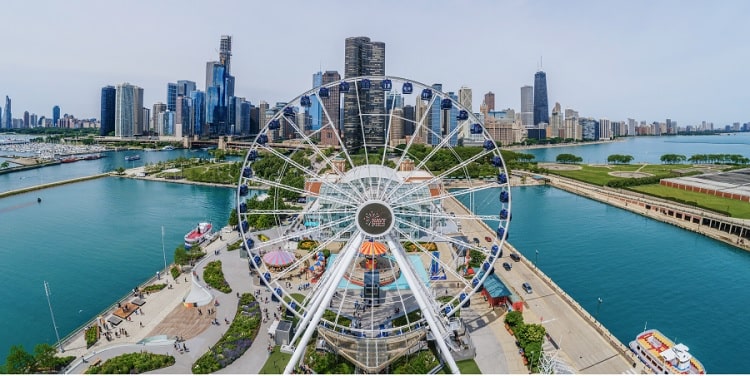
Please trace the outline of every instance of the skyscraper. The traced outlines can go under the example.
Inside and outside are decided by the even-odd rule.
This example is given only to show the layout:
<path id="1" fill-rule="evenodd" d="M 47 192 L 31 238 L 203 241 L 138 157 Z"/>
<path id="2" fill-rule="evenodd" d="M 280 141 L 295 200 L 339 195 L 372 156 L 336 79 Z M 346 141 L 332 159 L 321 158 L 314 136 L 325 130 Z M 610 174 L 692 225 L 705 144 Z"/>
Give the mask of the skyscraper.
<path id="1" fill-rule="evenodd" d="M 100 127 L 100 136 L 106 136 L 115 131 L 115 109 L 116 89 L 112 86 L 104 86 L 101 91 L 101 104 Z"/>
<path id="2" fill-rule="evenodd" d="M 191 114 L 192 122 L 194 127 L 193 130 L 193 135 L 202 136 L 209 135 L 205 125 L 206 123 L 206 106 L 205 93 L 196 89 L 189 94 L 192 101 Z"/>
<path id="3" fill-rule="evenodd" d="M 538 125 L 541 123 L 549 123 L 549 113 L 547 93 L 546 73 L 542 71 L 535 72 L 534 89 L 534 110 L 533 121 L 534 125 Z"/>
<path id="4" fill-rule="evenodd" d="M 226 69 L 227 74 L 231 73 L 230 72 L 231 66 L 231 52 L 232 36 L 226 35 L 222 35 L 220 40 L 219 63 L 223 65 Z"/>
<path id="5" fill-rule="evenodd" d="M 473 112 L 472 103 L 472 89 L 463 85 L 459 90 L 458 95 L 458 102 L 470 112 Z M 494 103 L 494 98 L 493 101 Z"/>
<path id="6" fill-rule="evenodd" d="M 29 128 L 30 114 L 28 111 L 24 111 L 22 127 L 25 128 Z"/>
<path id="7" fill-rule="evenodd" d="M 176 107 L 176 102 L 178 93 L 177 92 L 177 84 L 175 83 L 168 83 L 167 86 L 167 95 L 166 99 L 167 105 L 167 109 L 170 111 L 175 111 Z"/>
<path id="8" fill-rule="evenodd" d="M 521 87 L 521 121 L 522 125 L 526 127 L 530 127 L 534 125 L 534 87 L 526 85 Z"/>
<path id="9" fill-rule="evenodd" d="M 226 134 L 229 117 L 228 115 L 229 111 L 228 107 L 231 99 L 234 95 L 235 79 L 231 74 L 231 45 L 232 37 L 227 35 L 223 35 L 220 40 L 219 61 L 207 62 L 206 71 L 206 81 L 205 120 L 208 125 L 208 135 L 215 135 Z"/>
<path id="10" fill-rule="evenodd" d="M 59 105 L 54 105 L 52 111 L 52 127 L 58 127 L 59 125 L 60 115 L 61 111 Z"/>
<path id="11" fill-rule="evenodd" d="M 428 138 L 430 145 L 437 145 L 440 143 L 442 134 L 442 124 L 441 120 L 442 116 L 441 103 L 439 100 L 434 100 L 429 110 L 429 118 L 430 130 Z M 442 84 L 436 83 L 432 85 L 432 89 L 438 91 L 442 91 Z"/>
<path id="12" fill-rule="evenodd" d="M 12 116 L 11 99 L 6 94 L 5 103 L 5 111 L 3 115 L 3 121 L 5 128 L 12 128 Z"/>
<path id="13" fill-rule="evenodd" d="M 484 95 L 484 99 L 483 104 L 487 107 L 487 111 L 494 111 L 495 107 L 495 95 L 494 93 L 490 91 Z"/>
<path id="14" fill-rule="evenodd" d="M 340 92 L 338 86 L 329 87 L 329 96 L 326 98 L 321 98 L 323 104 L 321 116 L 321 124 L 320 141 L 321 145 L 332 146 L 339 145 L 338 136 L 341 132 L 340 115 Z M 323 73 L 321 84 L 324 85 L 341 80 L 340 74 L 336 71 L 327 71 Z"/>
<path id="15" fill-rule="evenodd" d="M 196 84 L 194 81 L 186 80 L 178 80 L 177 83 L 177 96 L 182 95 L 186 97 L 189 97 L 191 92 L 196 90 Z"/>
<path id="16" fill-rule="evenodd" d="M 360 88 L 358 84 L 352 86 L 349 93 L 344 95 L 344 122 L 343 126 L 345 146 L 349 149 L 357 149 L 365 143 L 374 147 L 385 144 L 385 116 L 384 95 L 379 89 L 379 82 L 372 82 L 372 89 L 368 90 Z M 372 41 L 366 37 L 352 37 L 345 40 L 345 78 L 364 76 L 385 76 L 385 43 Z M 361 113 L 375 116 L 360 117 Z M 352 92 L 358 90 L 357 94 Z"/>
<path id="17" fill-rule="evenodd" d="M 316 131 L 320 129 L 322 117 L 322 110 L 320 102 L 317 98 L 317 94 L 313 94 L 311 100 L 311 105 L 309 109 L 309 113 L 311 121 L 311 130 Z M 323 73 L 319 71 L 313 74 L 313 88 L 317 88 L 321 86 L 323 78 Z"/>
<path id="18" fill-rule="evenodd" d="M 143 128 L 143 88 L 127 83 L 117 85 L 116 89 L 115 110 L 115 137 L 131 137 L 142 132 Z"/>
<path id="19" fill-rule="evenodd" d="M 166 135 L 161 128 L 163 128 L 159 126 L 164 124 L 160 123 L 163 118 L 163 113 L 167 111 L 167 105 L 161 102 L 156 102 L 153 106 L 151 112 L 151 124 L 150 128 L 151 128 L 161 136 Z"/>

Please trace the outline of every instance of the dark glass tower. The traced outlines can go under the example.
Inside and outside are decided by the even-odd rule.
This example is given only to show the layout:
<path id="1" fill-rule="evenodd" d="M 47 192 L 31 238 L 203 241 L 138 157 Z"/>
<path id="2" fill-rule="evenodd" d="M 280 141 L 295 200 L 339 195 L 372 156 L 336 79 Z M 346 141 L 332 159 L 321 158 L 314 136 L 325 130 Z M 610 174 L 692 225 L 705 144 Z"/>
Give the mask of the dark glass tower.
<path id="1" fill-rule="evenodd" d="M 375 89 L 379 87 L 380 82 L 371 82 L 372 89 L 368 90 L 359 89 L 357 94 L 353 92 L 359 85 L 351 85 L 350 93 L 344 94 L 344 119 L 343 126 L 345 146 L 350 149 L 357 149 L 365 143 L 369 145 L 385 145 L 385 115 L 385 97 L 382 91 Z M 385 76 L 385 44 L 381 42 L 372 42 L 368 37 L 352 37 L 345 40 L 345 78 L 364 76 Z M 376 116 L 360 117 L 360 108 L 362 113 Z"/>
<path id="2" fill-rule="evenodd" d="M 52 127 L 56 127 L 60 126 L 58 124 L 60 117 L 60 107 L 56 105 L 55 105 L 52 110 Z"/>
<path id="3" fill-rule="evenodd" d="M 166 98 L 167 106 L 167 110 L 171 111 L 175 111 L 176 109 L 176 104 L 178 92 L 178 85 L 175 83 L 168 83 L 167 86 L 167 100 Z"/>
<path id="4" fill-rule="evenodd" d="M 9 129 L 13 127 L 12 124 L 12 116 L 11 103 L 11 99 L 7 96 L 6 95 L 5 102 L 5 108 L 3 124 L 4 122 L 5 128 Z"/>
<path id="5" fill-rule="evenodd" d="M 111 132 L 113 133 L 115 129 L 115 108 L 116 88 L 112 86 L 106 86 L 102 88 L 101 95 L 101 106 L 100 129 L 100 136 L 106 136 Z"/>
<path id="6" fill-rule="evenodd" d="M 534 84 L 533 124 L 537 125 L 541 123 L 545 123 L 549 124 L 549 113 L 547 93 L 546 73 L 542 71 L 538 71 L 535 75 Z"/>

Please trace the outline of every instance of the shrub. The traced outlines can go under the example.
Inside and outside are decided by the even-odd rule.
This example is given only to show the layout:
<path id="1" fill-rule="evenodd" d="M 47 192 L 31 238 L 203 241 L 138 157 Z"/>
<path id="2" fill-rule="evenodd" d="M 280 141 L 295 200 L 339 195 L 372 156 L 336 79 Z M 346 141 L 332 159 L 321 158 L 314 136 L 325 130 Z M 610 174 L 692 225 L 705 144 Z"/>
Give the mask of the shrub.
<path id="1" fill-rule="evenodd" d="M 175 279 L 181 274 L 180 268 L 176 265 L 173 265 L 170 269 L 171 276 Z"/>
<path id="2" fill-rule="evenodd" d="M 180 245 L 175 249 L 174 258 L 176 264 L 182 265 L 186 265 L 205 256 L 205 252 L 203 252 L 200 246 L 194 246 L 187 250 L 185 249 L 184 245 Z"/>
<path id="3" fill-rule="evenodd" d="M 259 305 L 254 304 L 255 301 L 252 295 L 246 293 L 241 296 L 235 317 L 231 325 L 227 331 L 218 342 L 205 353 L 193 364 L 192 369 L 193 373 L 198 374 L 205 374 L 215 372 L 227 366 L 242 355 L 249 348 L 256 337 L 259 331 L 261 316 Z"/>
<path id="4" fill-rule="evenodd" d="M 170 366 L 175 364 L 175 358 L 170 355 L 164 355 L 145 352 L 141 353 L 128 353 L 111 358 L 98 366 L 92 366 L 84 373 L 89 374 L 137 374 L 146 372 Z"/>
<path id="5" fill-rule="evenodd" d="M 312 250 L 316 248 L 318 246 L 318 242 L 314 240 L 303 240 L 298 243 L 298 249 L 308 250 Z"/>
<path id="6" fill-rule="evenodd" d="M 153 284 L 143 288 L 143 291 L 146 292 L 151 292 L 160 291 L 166 287 L 168 285 L 166 284 Z"/>
<path id="7" fill-rule="evenodd" d="M 85 336 L 87 348 L 89 348 L 95 344 L 98 340 L 99 335 L 98 331 L 98 327 L 99 326 L 95 325 L 86 329 L 85 334 Z"/>
<path id="8" fill-rule="evenodd" d="M 217 260 L 208 263 L 205 268 L 203 273 L 203 277 L 206 283 L 210 286 L 224 293 L 230 293 L 232 290 L 228 283 L 225 279 L 222 269 L 222 265 L 221 261 Z"/>

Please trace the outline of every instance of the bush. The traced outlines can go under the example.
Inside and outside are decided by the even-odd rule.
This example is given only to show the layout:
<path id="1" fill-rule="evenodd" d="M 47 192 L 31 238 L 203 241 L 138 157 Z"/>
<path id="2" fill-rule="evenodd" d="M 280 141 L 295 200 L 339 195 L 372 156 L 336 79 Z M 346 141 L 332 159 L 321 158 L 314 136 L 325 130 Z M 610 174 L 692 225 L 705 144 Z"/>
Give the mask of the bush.
<path id="1" fill-rule="evenodd" d="M 175 358 L 170 355 L 164 355 L 145 352 L 141 353 L 128 353 L 111 358 L 98 366 L 92 366 L 87 369 L 85 374 L 137 374 L 146 372 L 170 366 L 175 364 Z"/>
<path id="2" fill-rule="evenodd" d="M 242 247 L 242 238 L 234 243 L 228 245 L 227 247 L 227 251 L 233 251 L 238 249 Z"/>
<path id="3" fill-rule="evenodd" d="M 180 269 L 177 265 L 173 265 L 170 269 L 171 276 L 176 280 L 177 278 L 181 273 Z"/>
<path id="4" fill-rule="evenodd" d="M 153 292 L 160 291 L 166 287 L 168 285 L 166 284 L 153 284 L 143 288 L 143 292 Z"/>
<path id="5" fill-rule="evenodd" d="M 95 344 L 98 340 L 99 335 L 98 331 L 98 327 L 99 326 L 95 325 L 86 329 L 85 334 L 85 336 L 87 348 L 89 348 Z"/>
<path id="6" fill-rule="evenodd" d="M 221 261 L 217 260 L 208 263 L 205 268 L 203 273 L 203 277 L 206 283 L 210 286 L 224 293 L 230 293 L 232 290 L 228 283 L 225 279 L 222 269 L 222 265 Z"/>
<path id="7" fill-rule="evenodd" d="M 251 294 L 246 293 L 241 296 L 235 317 L 231 325 L 227 331 L 218 342 L 205 353 L 193 364 L 192 369 L 193 373 L 198 374 L 202 374 L 213 373 L 227 366 L 244 354 L 245 351 L 249 348 L 256 337 L 259 331 L 261 316 L 259 305 L 252 303 L 256 302 Z"/>
<path id="8" fill-rule="evenodd" d="M 200 246 L 194 246 L 187 250 L 185 249 L 184 245 L 180 245 L 175 249 L 174 258 L 176 264 L 182 265 L 186 265 L 191 263 L 199 259 L 205 255 Z"/>
<path id="9" fill-rule="evenodd" d="M 318 246 L 318 242 L 314 240 L 303 240 L 298 243 L 298 249 L 308 250 L 312 250 L 316 248 Z"/>
<path id="10" fill-rule="evenodd" d="M 426 374 L 440 363 L 437 357 L 429 350 L 423 350 L 413 354 L 407 355 L 397 360 L 392 366 L 392 374 Z"/>

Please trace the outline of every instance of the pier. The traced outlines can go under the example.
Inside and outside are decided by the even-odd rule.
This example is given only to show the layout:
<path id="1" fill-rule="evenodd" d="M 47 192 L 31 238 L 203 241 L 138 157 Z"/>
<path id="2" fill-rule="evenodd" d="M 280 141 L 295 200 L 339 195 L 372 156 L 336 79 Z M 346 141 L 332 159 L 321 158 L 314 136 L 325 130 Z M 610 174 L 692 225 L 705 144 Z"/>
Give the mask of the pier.
<path id="1" fill-rule="evenodd" d="M 96 179 L 103 177 L 110 176 L 110 173 L 102 173 L 88 176 L 64 180 L 59 181 L 50 183 L 41 184 L 29 187 L 3 192 L 0 193 L 0 198 L 6 197 L 38 190 L 79 182 Z"/>

